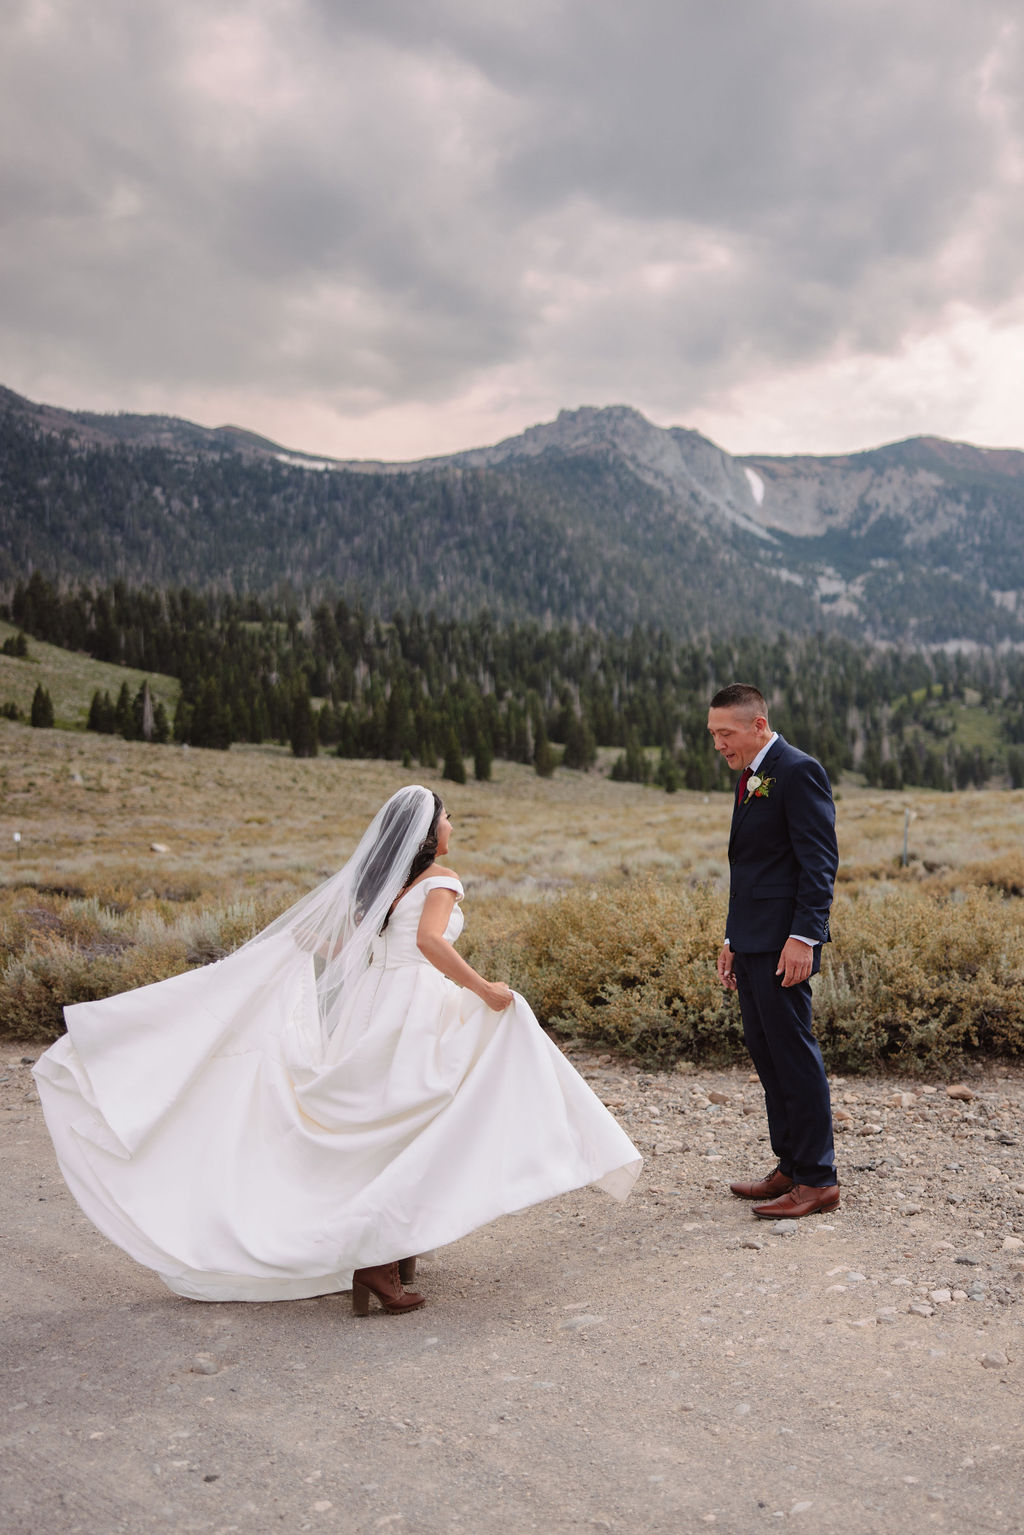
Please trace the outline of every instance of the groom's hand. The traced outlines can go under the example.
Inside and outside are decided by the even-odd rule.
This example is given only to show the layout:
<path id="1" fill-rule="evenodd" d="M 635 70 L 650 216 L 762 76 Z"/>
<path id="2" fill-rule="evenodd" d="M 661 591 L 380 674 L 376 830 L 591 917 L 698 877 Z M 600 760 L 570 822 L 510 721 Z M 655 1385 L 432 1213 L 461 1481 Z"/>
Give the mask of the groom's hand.
<path id="1" fill-rule="evenodd" d="M 717 971 L 719 979 L 723 987 L 733 990 L 737 989 L 737 981 L 733 969 L 733 954 L 729 944 L 725 944 L 720 951 L 717 962 Z"/>
<path id="2" fill-rule="evenodd" d="M 809 979 L 813 966 L 813 948 L 799 939 L 790 936 L 781 953 L 776 975 L 782 977 L 782 987 L 790 987 L 801 983 Z"/>

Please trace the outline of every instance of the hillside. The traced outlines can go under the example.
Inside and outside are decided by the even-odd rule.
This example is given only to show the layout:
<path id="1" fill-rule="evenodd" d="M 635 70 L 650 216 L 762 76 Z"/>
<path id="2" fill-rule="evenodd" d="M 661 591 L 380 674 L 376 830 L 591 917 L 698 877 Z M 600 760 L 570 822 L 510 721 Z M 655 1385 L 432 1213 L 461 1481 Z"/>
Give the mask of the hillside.
<path id="1" fill-rule="evenodd" d="M 54 707 L 56 726 L 60 728 L 85 728 L 93 693 L 106 691 L 115 699 L 124 684 L 133 696 L 148 678 L 155 702 L 162 702 L 168 714 L 172 717 L 181 687 L 176 678 L 100 660 L 34 638 L 29 641 L 27 659 L 0 654 L 0 704 L 15 703 L 27 719 L 36 687 L 41 684 L 49 693 Z M 17 633 L 16 627 L 0 620 L 0 644 Z"/>
<path id="2" fill-rule="evenodd" d="M 881 640 L 997 642 L 1024 639 L 1024 456 L 922 438 L 856 455 L 816 458 L 733 457 L 692 430 L 659 428 L 626 406 L 572 411 L 495 446 L 412 464 L 340 463 L 293 452 L 234 426 L 212 430 L 172 418 L 67 412 L 0 390 L 0 582 L 10 582 L 35 567 L 50 576 L 184 585 L 247 592 L 317 589 L 358 595 L 379 613 L 404 603 L 464 617 L 486 606 L 498 617 L 567 620 L 623 631 L 640 620 L 683 634 L 830 627 Z"/>

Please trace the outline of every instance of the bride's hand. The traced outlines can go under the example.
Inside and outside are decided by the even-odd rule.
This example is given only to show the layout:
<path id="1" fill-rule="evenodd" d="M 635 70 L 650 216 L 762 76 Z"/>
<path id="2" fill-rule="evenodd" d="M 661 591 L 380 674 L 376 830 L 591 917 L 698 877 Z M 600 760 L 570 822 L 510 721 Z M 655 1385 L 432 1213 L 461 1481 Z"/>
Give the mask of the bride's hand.
<path id="1" fill-rule="evenodd" d="M 481 994 L 482 999 L 491 1010 L 502 1011 L 510 1005 L 513 999 L 513 994 L 509 986 L 504 983 L 485 982 Z"/>

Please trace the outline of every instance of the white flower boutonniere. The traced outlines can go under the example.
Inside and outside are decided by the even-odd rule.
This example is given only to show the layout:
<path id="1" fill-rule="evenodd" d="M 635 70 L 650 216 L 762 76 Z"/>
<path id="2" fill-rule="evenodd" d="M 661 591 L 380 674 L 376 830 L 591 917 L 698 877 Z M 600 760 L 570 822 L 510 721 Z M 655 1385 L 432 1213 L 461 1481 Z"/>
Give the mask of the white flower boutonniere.
<path id="1" fill-rule="evenodd" d="M 751 798 L 767 798 L 775 780 L 771 777 L 754 774 L 749 779 L 747 785 L 747 791 L 744 803 L 748 803 Z"/>

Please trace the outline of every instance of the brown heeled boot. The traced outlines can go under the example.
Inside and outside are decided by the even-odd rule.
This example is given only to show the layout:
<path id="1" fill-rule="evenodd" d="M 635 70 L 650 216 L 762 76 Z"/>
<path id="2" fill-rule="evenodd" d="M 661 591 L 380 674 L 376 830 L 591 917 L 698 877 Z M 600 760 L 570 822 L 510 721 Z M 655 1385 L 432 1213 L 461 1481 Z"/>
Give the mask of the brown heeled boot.
<path id="1" fill-rule="evenodd" d="M 386 1312 L 395 1314 L 416 1309 L 425 1304 L 425 1297 L 415 1292 L 406 1292 L 403 1288 L 399 1272 L 399 1262 L 393 1262 L 357 1270 L 353 1275 L 352 1294 L 353 1313 L 358 1316 L 368 1316 L 370 1295 L 374 1294 Z"/>
<path id="2" fill-rule="evenodd" d="M 403 1286 L 410 1284 L 415 1277 L 417 1264 L 417 1256 L 404 1258 L 399 1260 L 399 1277 Z"/>

